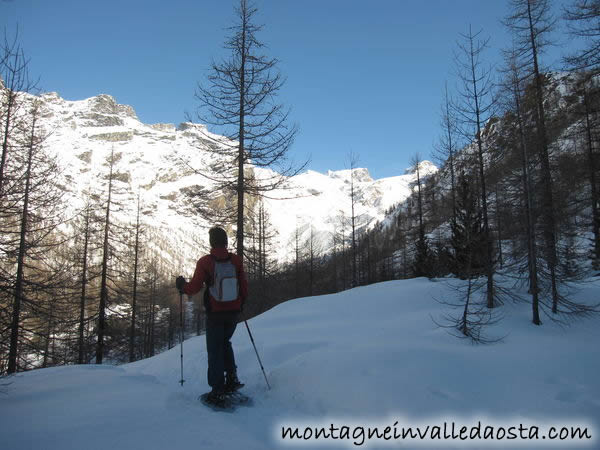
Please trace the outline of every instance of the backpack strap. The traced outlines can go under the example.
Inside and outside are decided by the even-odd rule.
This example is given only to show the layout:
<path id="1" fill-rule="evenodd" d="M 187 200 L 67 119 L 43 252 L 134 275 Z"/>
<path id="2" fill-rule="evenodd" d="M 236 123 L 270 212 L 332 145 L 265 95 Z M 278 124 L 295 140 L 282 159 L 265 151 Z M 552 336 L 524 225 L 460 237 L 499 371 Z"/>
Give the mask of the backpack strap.
<path id="1" fill-rule="evenodd" d="M 228 256 L 226 258 L 222 259 L 218 259 L 215 255 L 211 254 L 210 255 L 213 260 L 213 261 L 218 262 L 223 262 L 230 261 L 232 256 L 232 254 L 228 252 Z"/>

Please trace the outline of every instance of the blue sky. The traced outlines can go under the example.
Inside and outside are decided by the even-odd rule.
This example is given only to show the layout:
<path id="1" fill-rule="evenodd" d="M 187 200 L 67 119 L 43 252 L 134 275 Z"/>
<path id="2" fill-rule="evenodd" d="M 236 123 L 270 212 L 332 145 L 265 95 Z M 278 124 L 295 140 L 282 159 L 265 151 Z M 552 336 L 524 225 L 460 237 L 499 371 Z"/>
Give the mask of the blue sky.
<path id="1" fill-rule="evenodd" d="M 511 42 L 500 21 L 509 8 L 504 0 L 370 0 L 257 0 L 257 21 L 266 26 L 260 36 L 268 48 L 268 54 L 279 59 L 281 72 L 288 78 L 279 100 L 292 108 L 292 118 L 301 128 L 291 153 L 296 160 L 311 157 L 309 168 L 322 172 L 347 168 L 349 152 L 359 154 L 359 166 L 368 167 L 375 179 L 402 174 L 416 151 L 427 159 L 439 134 L 439 111 L 446 79 L 452 91 L 454 83 L 452 54 L 460 32 L 465 32 L 470 24 L 491 36 L 489 62 L 498 62 L 500 50 Z M 193 113 L 197 105 L 193 97 L 196 83 L 204 78 L 212 59 L 218 60 L 224 55 L 222 47 L 226 34 L 225 28 L 233 24 L 235 0 L 111 0 L 95 1 L 73 0 L 0 0 L 0 25 L 12 33 L 18 24 L 22 46 L 31 60 L 31 73 L 39 77 L 43 91 L 55 91 L 68 100 L 84 99 L 102 93 L 110 94 L 120 103 L 132 105 L 141 120 L 147 123 L 168 122 L 177 124 L 185 120 L 185 111 Z M 558 64 L 566 49 L 558 47 L 547 54 L 545 64 Z M 559 31 L 557 41 L 567 41 Z M 557 12 L 562 2 L 556 1 Z"/>

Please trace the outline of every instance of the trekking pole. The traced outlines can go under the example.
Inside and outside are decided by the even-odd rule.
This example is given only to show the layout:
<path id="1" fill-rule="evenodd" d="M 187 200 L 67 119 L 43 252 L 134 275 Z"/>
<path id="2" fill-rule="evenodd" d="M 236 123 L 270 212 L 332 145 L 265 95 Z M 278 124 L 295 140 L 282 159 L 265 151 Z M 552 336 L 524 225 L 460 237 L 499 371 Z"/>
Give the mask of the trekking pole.
<path id="1" fill-rule="evenodd" d="M 244 320 L 251 341 L 253 346 L 260 366 L 269 390 L 271 389 L 271 387 L 268 381 L 262 362 L 259 355 L 252 335 L 250 329 L 246 320 Z"/>
<path id="2" fill-rule="evenodd" d="M 180 344 L 181 354 L 180 358 L 181 364 L 181 376 L 180 383 L 182 387 L 184 382 L 185 381 L 183 377 L 183 340 L 184 336 L 183 327 L 183 294 L 180 290 Z"/>

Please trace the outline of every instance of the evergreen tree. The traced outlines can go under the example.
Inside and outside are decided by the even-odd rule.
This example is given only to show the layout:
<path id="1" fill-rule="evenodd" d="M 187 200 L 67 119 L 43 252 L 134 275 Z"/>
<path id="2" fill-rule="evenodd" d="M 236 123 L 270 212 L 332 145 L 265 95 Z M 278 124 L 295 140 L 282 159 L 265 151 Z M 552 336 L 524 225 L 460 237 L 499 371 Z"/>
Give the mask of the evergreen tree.
<path id="1" fill-rule="evenodd" d="M 467 279 L 485 274 L 486 244 L 486 238 L 482 223 L 482 216 L 477 204 L 477 195 L 471 176 L 461 173 L 458 178 L 457 189 L 457 197 L 456 220 L 451 223 L 452 236 L 451 241 L 454 252 L 453 273 L 462 279 Z"/>
<path id="2" fill-rule="evenodd" d="M 413 272 L 415 277 L 432 277 L 434 274 L 434 255 L 431 250 L 428 239 L 424 234 L 420 234 L 416 244 L 415 253 L 415 261 L 413 265 Z"/>

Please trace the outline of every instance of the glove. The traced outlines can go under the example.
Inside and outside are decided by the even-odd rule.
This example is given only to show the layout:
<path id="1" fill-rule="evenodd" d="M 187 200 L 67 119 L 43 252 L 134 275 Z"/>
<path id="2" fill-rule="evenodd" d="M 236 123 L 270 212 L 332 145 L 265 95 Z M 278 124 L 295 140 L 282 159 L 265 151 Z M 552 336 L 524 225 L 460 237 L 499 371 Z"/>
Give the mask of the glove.
<path id="1" fill-rule="evenodd" d="M 177 290 L 181 293 L 184 293 L 184 286 L 186 283 L 185 278 L 182 276 L 178 276 L 176 279 L 176 286 Z"/>

